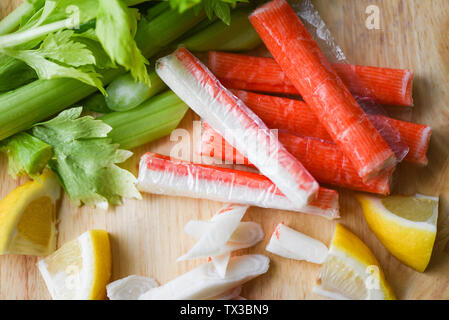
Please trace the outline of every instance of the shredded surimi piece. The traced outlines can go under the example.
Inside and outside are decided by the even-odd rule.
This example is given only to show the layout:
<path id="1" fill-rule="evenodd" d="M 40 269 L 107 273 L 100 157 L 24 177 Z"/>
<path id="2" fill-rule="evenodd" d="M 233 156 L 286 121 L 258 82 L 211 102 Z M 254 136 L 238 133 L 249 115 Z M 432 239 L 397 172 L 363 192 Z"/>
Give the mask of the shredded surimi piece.
<path id="1" fill-rule="evenodd" d="M 290 6 L 285 0 L 273 0 L 253 12 L 249 17 L 250 21 L 269 50 L 279 65 L 325 128 L 333 140 L 353 163 L 360 177 L 367 180 L 385 170 L 389 170 L 396 165 L 397 160 L 392 150 L 380 134 L 346 87 L 306 28 Z"/>
<path id="2" fill-rule="evenodd" d="M 184 48 L 180 48 L 172 54 L 158 60 L 156 70 L 160 78 L 188 105 L 203 118 L 229 142 L 238 150 L 247 154 L 250 161 L 283 192 L 295 208 L 301 209 L 314 199 L 318 195 L 319 185 L 302 164 L 287 151 L 278 140 L 275 134 L 240 100 L 220 84 L 216 77 L 194 56 Z"/>
<path id="3" fill-rule="evenodd" d="M 246 255 L 231 258 L 229 264 L 226 277 L 222 278 L 218 275 L 212 263 L 208 262 L 191 271 L 186 273 L 175 279 L 161 286 L 152 289 L 140 296 L 140 300 L 200 300 L 211 299 L 247 282 L 258 276 L 267 272 L 269 267 L 269 260 L 266 256 L 260 255 Z"/>
<path id="4" fill-rule="evenodd" d="M 330 189 L 320 188 L 316 199 L 302 209 L 297 209 L 268 178 L 260 174 L 231 169 L 192 163 L 180 160 L 172 160 L 168 157 L 150 152 L 142 156 L 139 168 L 138 189 L 143 192 L 213 200 L 228 203 L 235 203 L 275 209 L 286 210 L 318 215 L 331 219 L 339 218 L 338 192 Z"/>
<path id="5" fill-rule="evenodd" d="M 317 240 L 288 227 L 282 223 L 275 228 L 269 243 L 266 248 L 267 251 L 283 257 L 298 260 L 303 260 L 318 264 L 322 264 L 326 258 L 328 253 L 328 248 L 321 242 Z"/>
<path id="6" fill-rule="evenodd" d="M 191 250 L 187 253 L 179 258 L 178 261 L 188 260 L 190 259 L 207 257 L 212 256 L 218 256 L 227 253 L 222 251 L 226 244 L 229 240 L 249 207 L 248 206 L 233 204 L 228 204 L 219 211 L 214 217 L 210 226 Z"/>
<path id="7" fill-rule="evenodd" d="M 209 53 L 209 68 L 214 73 L 224 86 L 228 88 L 273 93 L 297 95 L 300 93 L 286 76 L 274 59 L 265 57 L 257 57 L 224 52 L 217 52 L 213 51 Z M 377 102 L 385 105 L 408 106 L 413 106 L 412 90 L 413 86 L 413 72 L 408 69 L 397 69 L 366 66 L 361 66 L 338 63 L 332 64 L 332 66 L 353 95 L 363 97 L 368 86 L 370 92 Z M 354 72 L 358 78 L 353 77 Z"/>
<path id="8" fill-rule="evenodd" d="M 190 234 L 199 238 L 199 240 L 189 252 L 178 259 L 178 261 L 207 257 L 212 261 L 218 274 L 223 278 L 225 277 L 228 264 L 232 251 L 251 247 L 263 239 L 264 234 L 260 225 L 251 222 L 243 223 L 240 221 L 249 206 L 230 204 L 221 209 L 209 222 L 197 221 L 191 221 L 183 228 Z"/>
<path id="9" fill-rule="evenodd" d="M 263 230 L 259 223 L 251 222 L 240 222 L 240 223 L 232 234 L 229 240 L 221 251 L 226 253 L 242 249 L 251 247 L 255 245 L 263 239 L 264 235 Z M 206 221 L 191 220 L 185 225 L 184 231 L 189 235 L 196 238 L 201 238 L 210 228 L 213 223 Z"/>
<path id="10" fill-rule="evenodd" d="M 365 182 L 359 177 L 351 162 L 341 151 L 335 144 L 314 138 L 297 136 L 286 133 L 279 133 L 279 139 L 289 152 L 300 160 L 309 171 L 320 183 L 357 190 L 361 191 L 386 195 L 390 194 L 390 185 L 392 172 L 389 172 Z M 202 122 L 201 142 L 198 150 L 201 155 L 221 160 L 226 164 L 230 163 L 247 165 L 252 166 L 247 159 L 231 146 L 214 130 L 206 123 L 206 122 Z"/>
<path id="11" fill-rule="evenodd" d="M 289 133 L 302 136 L 311 137 L 315 137 L 332 143 L 332 139 L 325 128 L 320 124 L 318 119 L 305 102 L 299 100 L 254 93 L 242 90 L 231 90 L 237 96 L 264 121 L 267 126 L 272 129 L 280 129 L 279 138 L 282 133 Z M 426 155 L 427 153 L 432 132 L 429 126 L 393 119 L 382 115 L 368 114 L 368 116 L 373 123 L 380 123 L 388 121 L 391 126 L 397 129 L 400 135 L 401 141 L 409 147 L 409 151 L 403 160 L 420 165 L 427 165 L 428 160 Z M 387 134 L 383 132 L 380 134 Z"/>
<path id="12" fill-rule="evenodd" d="M 155 279 L 134 275 L 132 275 L 127 277 L 117 280 L 107 285 L 106 289 L 107 291 L 107 295 L 110 300 L 137 300 L 144 293 L 148 291 L 153 288 L 160 286 Z"/>

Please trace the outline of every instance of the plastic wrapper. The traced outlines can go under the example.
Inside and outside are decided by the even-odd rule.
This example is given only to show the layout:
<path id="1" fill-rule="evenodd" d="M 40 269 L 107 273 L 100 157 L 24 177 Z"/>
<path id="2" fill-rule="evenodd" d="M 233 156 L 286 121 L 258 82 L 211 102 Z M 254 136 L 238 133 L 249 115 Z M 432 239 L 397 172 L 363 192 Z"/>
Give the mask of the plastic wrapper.
<path id="1" fill-rule="evenodd" d="M 339 218 L 338 192 L 330 189 L 320 188 L 317 198 L 304 208 L 298 210 L 268 178 L 260 174 L 231 169 L 198 164 L 177 160 L 172 160 L 168 157 L 153 153 L 146 153 L 141 159 L 139 168 L 138 189 L 142 192 L 213 200 L 228 203 L 235 203 L 275 209 L 286 210 L 318 215 L 331 219 Z"/>
<path id="2" fill-rule="evenodd" d="M 276 135 L 242 102 L 229 91 L 221 85 L 214 75 L 195 57 L 184 48 L 180 48 L 172 54 L 158 60 L 156 70 L 161 79 L 189 106 L 216 130 L 225 137 L 228 142 L 241 152 L 248 155 L 249 160 L 259 169 L 261 173 L 273 181 L 291 202 L 293 207 L 300 210 L 317 196 L 319 185 L 301 163 L 289 153 L 279 142 Z"/>
<path id="3" fill-rule="evenodd" d="M 251 280 L 256 277 L 267 272 L 269 267 L 269 260 L 266 256 L 260 255 L 245 255 L 231 258 L 225 278 L 221 278 L 217 273 L 212 263 L 210 262 L 204 264 L 159 287 L 152 289 L 140 296 L 139 300 L 206 300 L 220 295 Z"/>
<path id="4" fill-rule="evenodd" d="M 299 160 L 320 183 L 361 191 L 385 195 L 390 194 L 390 187 L 392 171 L 369 181 L 365 182 L 359 177 L 351 162 L 341 151 L 335 144 L 314 138 L 297 136 L 286 133 L 279 133 L 279 139 L 286 149 Z M 252 165 L 247 159 L 231 146 L 214 130 L 203 120 L 201 138 L 198 151 L 201 156 L 211 157 L 222 161 L 225 163 Z"/>
<path id="5" fill-rule="evenodd" d="M 341 80 L 324 54 L 309 32 L 293 10 L 285 0 L 273 0 L 253 12 L 250 16 L 250 20 L 261 38 L 279 65 L 324 126 L 334 141 L 353 163 L 360 177 L 366 181 L 384 171 L 388 171 L 398 163 L 395 154 L 374 125 Z"/>

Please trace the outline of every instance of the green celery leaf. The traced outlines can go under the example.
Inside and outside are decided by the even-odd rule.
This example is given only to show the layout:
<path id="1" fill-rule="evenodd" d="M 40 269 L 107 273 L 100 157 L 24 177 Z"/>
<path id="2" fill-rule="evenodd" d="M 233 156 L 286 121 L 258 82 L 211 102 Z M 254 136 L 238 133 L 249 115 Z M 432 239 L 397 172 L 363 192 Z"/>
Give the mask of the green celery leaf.
<path id="1" fill-rule="evenodd" d="M 119 149 L 118 144 L 113 144 L 107 136 L 112 128 L 100 120 L 96 120 L 88 115 L 81 118 L 82 106 L 64 111 L 54 119 L 34 126 L 32 130 L 33 135 L 52 146 L 56 156 L 49 163 L 50 168 L 56 173 L 69 197 L 79 205 L 83 203 L 92 206 L 103 206 L 108 203 L 114 205 L 121 204 L 122 197 L 141 199 L 140 193 L 136 189 L 136 178 L 129 172 L 115 165 L 125 161 L 133 154 L 128 151 Z"/>
<path id="2" fill-rule="evenodd" d="M 134 38 L 137 28 L 137 21 L 138 11 L 134 9 L 130 9 L 120 0 L 99 0 L 99 8 L 96 26 L 96 33 L 105 50 L 113 61 L 129 70 L 134 78 L 138 81 L 146 84 L 151 85 L 146 66 L 148 62 L 142 54 L 137 45 Z"/>
<path id="3" fill-rule="evenodd" d="M 2 52 L 9 56 L 23 61 L 35 70 L 40 79 L 73 78 L 95 87 L 105 93 L 102 83 L 100 79 L 101 75 L 97 73 L 93 67 L 96 61 L 95 57 L 85 44 L 71 40 L 73 33 L 71 29 L 48 35 L 48 36 L 37 50 L 26 50 L 4 49 Z"/>
<path id="4" fill-rule="evenodd" d="M 0 142 L 0 150 L 6 154 L 8 158 L 8 173 L 14 178 L 24 175 L 28 175 L 33 178 L 34 178 L 40 175 L 47 165 L 48 161 L 52 158 L 53 154 L 52 147 L 39 139 L 27 133 L 22 132 Z"/>
<path id="5" fill-rule="evenodd" d="M 40 51 L 41 55 L 47 58 L 75 67 L 92 64 L 93 65 L 96 63 L 95 58 L 91 51 L 82 43 L 72 41 L 71 38 L 74 33 L 72 30 L 66 30 L 53 34 L 49 34 L 43 42 Z"/>
<path id="6" fill-rule="evenodd" d="M 226 3 L 219 0 L 215 0 L 214 12 L 218 18 L 228 25 L 230 25 L 231 20 L 231 16 L 230 12 L 231 12 L 229 4 Z"/>

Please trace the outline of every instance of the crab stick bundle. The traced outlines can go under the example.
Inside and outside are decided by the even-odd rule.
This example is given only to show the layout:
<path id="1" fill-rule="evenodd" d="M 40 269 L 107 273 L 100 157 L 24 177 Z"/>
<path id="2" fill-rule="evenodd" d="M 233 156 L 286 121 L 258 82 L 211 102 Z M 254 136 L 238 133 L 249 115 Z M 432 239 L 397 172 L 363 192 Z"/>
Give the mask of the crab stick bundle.
<path id="1" fill-rule="evenodd" d="M 242 90 L 233 90 L 233 93 L 239 97 L 250 109 L 259 116 L 269 128 L 276 129 L 297 135 L 313 137 L 328 141 L 333 141 L 324 126 L 320 124 L 316 116 L 305 102 L 298 100 L 255 93 Z M 387 121 L 399 132 L 401 141 L 407 145 L 410 150 L 404 159 L 405 161 L 421 165 L 427 165 L 428 160 L 426 155 L 429 145 L 431 134 L 431 127 L 390 118 L 381 115 L 367 114 L 373 124 L 381 123 Z"/>
<path id="2" fill-rule="evenodd" d="M 352 164 L 335 144 L 314 138 L 297 136 L 286 133 L 279 133 L 279 139 L 289 152 L 302 162 L 312 175 L 321 183 L 361 191 L 385 195 L 390 193 L 391 172 L 389 172 L 365 182 L 359 177 Z M 203 121 L 202 128 L 200 155 L 208 157 L 217 158 L 227 163 L 251 165 L 247 159 L 231 146 L 214 130 Z"/>
<path id="3" fill-rule="evenodd" d="M 397 160 L 392 150 L 380 134 L 346 87 L 306 28 L 289 5 L 285 0 L 273 0 L 253 12 L 249 18 L 259 35 L 279 65 L 325 128 L 333 140 L 353 163 L 360 177 L 366 180 L 371 178 L 385 170 L 389 170 L 397 164 Z"/>
<path id="4" fill-rule="evenodd" d="M 158 60 L 156 70 L 161 79 L 188 105 L 231 143 L 239 151 L 247 154 L 250 161 L 284 193 L 294 207 L 300 209 L 305 206 L 315 198 L 318 192 L 319 186 L 313 177 L 296 158 L 291 155 L 279 142 L 275 134 L 271 132 L 265 124 L 240 100 L 220 84 L 213 74 L 194 56 L 187 49 L 180 48 L 172 54 Z"/>
<path id="5" fill-rule="evenodd" d="M 339 218 L 338 192 L 324 188 L 320 188 L 316 199 L 301 209 L 297 209 L 285 195 L 266 177 L 260 174 L 231 169 L 191 163 L 179 160 L 172 160 L 168 157 L 149 152 L 142 157 L 140 164 L 138 182 L 138 189 L 143 192 L 213 200 L 228 203 L 235 203 L 251 205 L 266 208 L 280 209 L 318 215 L 331 219 Z"/>
<path id="6" fill-rule="evenodd" d="M 286 76 L 275 60 L 271 58 L 250 56 L 239 54 L 211 51 L 209 54 L 209 67 L 226 88 L 240 89 L 263 92 L 297 95 L 299 94 L 298 90 Z M 335 70 L 352 94 L 356 96 L 364 96 L 367 87 L 370 89 L 370 95 L 375 98 L 377 102 L 385 105 L 408 106 L 413 106 L 412 90 L 413 86 L 413 71 L 406 69 L 398 69 L 364 66 L 359 66 L 340 63 L 332 65 Z"/>

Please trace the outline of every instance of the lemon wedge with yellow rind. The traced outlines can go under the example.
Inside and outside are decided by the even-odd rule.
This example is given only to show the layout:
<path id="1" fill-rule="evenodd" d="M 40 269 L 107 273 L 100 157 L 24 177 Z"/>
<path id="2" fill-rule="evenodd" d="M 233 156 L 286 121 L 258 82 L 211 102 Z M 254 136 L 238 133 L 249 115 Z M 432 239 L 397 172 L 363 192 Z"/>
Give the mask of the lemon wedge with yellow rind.
<path id="1" fill-rule="evenodd" d="M 387 282 L 379 262 L 369 248 L 356 236 L 346 228 L 337 223 L 328 255 L 320 270 L 317 284 L 314 288 L 314 292 L 323 296 L 334 299 L 373 300 L 394 300 L 395 296 L 390 286 Z"/>
<path id="2" fill-rule="evenodd" d="M 55 252 L 38 263 L 38 267 L 43 277 L 47 287 L 53 299 L 58 300 L 100 300 L 106 298 L 106 286 L 110 280 L 112 267 L 110 242 L 108 233 L 103 230 L 91 230 L 84 233 L 76 239 L 65 244 Z"/>
<path id="3" fill-rule="evenodd" d="M 60 196 L 61 192 L 61 188 L 55 175 L 51 171 L 46 171 L 35 180 L 28 182 L 14 190 L 2 200 L 0 202 L 0 254 L 16 254 L 44 256 L 53 252 L 56 248 L 57 229 L 56 226 L 56 203 Z"/>
<path id="4" fill-rule="evenodd" d="M 436 236 L 437 229 L 438 209 L 438 197 L 433 197 L 421 195 L 417 195 L 413 197 L 396 195 L 383 198 L 364 195 L 356 195 L 362 207 L 365 218 L 369 226 L 389 252 L 406 265 L 420 272 L 424 272 L 430 260 Z"/>

